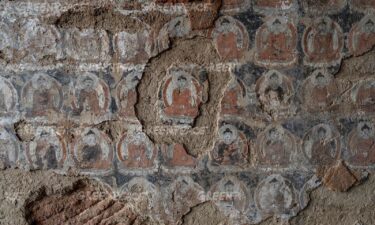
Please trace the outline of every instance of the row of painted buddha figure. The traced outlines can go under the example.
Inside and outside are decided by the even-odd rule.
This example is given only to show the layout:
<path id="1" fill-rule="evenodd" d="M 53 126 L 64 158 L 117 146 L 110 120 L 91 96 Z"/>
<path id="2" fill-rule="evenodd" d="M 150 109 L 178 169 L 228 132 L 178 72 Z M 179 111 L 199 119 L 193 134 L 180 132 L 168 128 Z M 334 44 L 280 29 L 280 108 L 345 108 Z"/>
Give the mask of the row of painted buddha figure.
<path id="1" fill-rule="evenodd" d="M 278 113 L 284 111 L 291 110 L 299 104 L 303 110 L 313 113 L 332 111 L 338 109 L 338 102 L 340 102 L 340 96 L 343 90 L 340 90 L 340 83 L 334 77 L 334 76 L 323 70 L 316 70 L 296 87 L 293 82 L 292 77 L 283 74 L 275 70 L 270 70 L 258 79 L 255 84 L 255 92 L 257 97 L 256 101 L 262 106 L 262 110 L 266 112 L 274 112 Z M 249 97 L 253 91 L 245 85 L 243 81 L 239 79 L 232 79 L 232 82 L 228 86 L 222 100 L 221 109 L 221 114 L 225 116 L 227 115 L 238 116 L 246 116 L 246 111 L 249 105 L 254 105 L 254 100 Z M 375 80 L 364 80 L 353 84 L 351 89 L 350 102 L 356 109 L 356 111 L 360 110 L 365 113 L 372 113 L 375 109 L 374 105 L 375 95 Z"/>
<path id="2" fill-rule="evenodd" d="M 314 166 L 334 164 L 338 159 L 343 159 L 353 166 L 366 167 L 375 165 L 375 132 L 373 123 L 369 122 L 360 122 L 352 130 L 349 134 L 344 137 L 333 127 L 327 124 L 320 124 L 315 126 L 308 131 L 301 140 L 281 126 L 270 126 L 257 136 L 256 140 L 251 140 L 246 136 L 246 132 L 239 130 L 235 126 L 228 124 L 222 126 L 219 132 L 219 138 L 211 154 L 212 166 L 227 166 L 230 168 L 239 168 L 251 165 L 258 167 L 274 167 L 285 168 L 294 166 L 302 162 L 306 165 Z M 344 150 L 347 154 L 342 154 Z"/>
<path id="3" fill-rule="evenodd" d="M 296 0 L 223 0 L 222 3 L 221 10 L 225 13 L 240 13 L 250 9 L 251 7 L 256 13 L 267 14 L 281 12 L 293 12 L 302 9 L 303 12 L 309 15 L 314 15 L 323 13 L 327 15 L 330 14 L 337 14 L 341 11 L 348 5 L 352 11 L 365 12 L 370 11 L 375 9 L 375 2 L 372 0 L 327 0 L 323 1 L 305 0 L 298 1 Z"/>
<path id="4" fill-rule="evenodd" d="M 148 202 L 149 208 L 152 213 L 160 214 L 169 221 L 174 221 L 181 217 L 185 211 L 188 211 L 190 207 L 206 201 L 212 201 L 225 215 L 237 220 L 243 220 L 249 222 L 255 222 L 273 215 L 287 215 L 291 216 L 295 213 L 302 207 L 304 203 L 300 198 L 306 190 L 299 190 L 295 188 L 292 181 L 280 174 L 271 174 L 273 175 L 259 177 L 259 182 L 248 186 L 248 181 L 240 180 L 239 177 L 227 175 L 219 179 L 214 178 L 214 182 L 209 182 L 209 187 L 203 188 L 200 183 L 194 180 L 189 176 L 178 176 L 169 183 L 162 186 L 156 182 L 152 183 L 144 177 L 135 177 L 122 186 L 122 190 L 125 196 L 137 196 L 143 194 L 149 195 Z M 206 180 L 205 185 L 208 185 Z"/>
<path id="5" fill-rule="evenodd" d="M 109 86 L 104 80 L 92 73 L 85 73 L 80 76 L 71 84 L 67 87 L 62 85 L 57 79 L 45 73 L 37 73 L 17 91 L 10 79 L 0 77 L 0 118 L 16 117 L 19 108 L 28 118 L 59 116 L 66 110 L 74 117 L 89 115 L 99 116 L 109 114 L 112 99 Z M 192 120 L 198 116 L 200 107 L 204 100 L 204 92 L 208 90 L 201 82 L 185 70 L 181 69 L 169 74 L 160 88 L 160 95 L 161 111 L 165 117 L 183 121 Z M 255 90 L 258 102 L 262 105 L 262 109 L 267 112 L 290 110 L 296 92 L 291 78 L 275 70 L 270 70 L 256 81 Z M 304 109 L 311 112 L 323 111 L 335 105 L 340 95 L 339 83 L 333 76 L 322 70 L 316 70 L 302 82 L 300 89 L 301 95 L 297 96 L 301 101 Z M 132 71 L 125 74 L 115 88 L 115 100 L 117 107 L 117 113 L 120 118 L 132 120 L 137 120 L 134 107 L 137 102 L 137 86 L 142 76 L 141 72 Z M 239 79 L 233 78 L 224 94 L 221 103 L 221 114 L 237 116 L 245 113 L 249 105 L 253 104 L 249 98 L 250 89 Z M 375 79 L 357 82 L 352 88 L 351 99 L 356 108 L 366 112 L 374 112 L 375 86 Z"/>
<path id="6" fill-rule="evenodd" d="M 136 170 L 153 170 L 160 160 L 164 167 L 168 169 L 180 168 L 191 169 L 198 168 L 199 160 L 189 155 L 182 145 L 177 144 L 168 146 L 155 146 L 145 133 L 138 131 L 128 132 L 123 135 L 115 146 L 106 134 L 96 129 L 87 128 L 76 132 L 74 140 L 67 143 L 63 133 L 51 127 L 37 127 L 35 137 L 31 142 L 21 144 L 9 130 L 2 128 L 0 134 L 0 156 L 3 167 L 15 166 L 21 158 L 19 154 L 24 154 L 31 168 L 38 169 L 62 169 L 64 165 L 76 167 L 84 172 L 97 171 L 107 171 L 112 169 L 115 160 L 119 169 L 127 171 Z M 209 154 L 209 165 L 211 169 L 220 168 L 237 169 L 249 167 L 257 167 L 286 168 L 297 165 L 301 162 L 308 162 L 304 165 L 316 166 L 321 165 L 329 165 L 340 159 L 345 159 L 351 166 L 366 167 L 375 165 L 375 130 L 373 124 L 369 122 L 359 122 L 345 138 L 332 126 L 325 124 L 319 124 L 310 129 L 301 140 L 287 130 L 280 126 L 270 126 L 255 137 L 249 137 L 249 133 L 241 130 L 230 124 L 221 125 L 215 146 Z M 161 160 L 158 154 L 160 148 Z"/>
<path id="7" fill-rule="evenodd" d="M 0 135 L 0 158 L 3 166 L 10 167 L 19 165 L 21 159 L 25 158 L 28 164 L 31 169 L 62 169 L 67 160 L 73 165 L 82 170 L 86 169 L 95 171 L 106 170 L 110 169 L 113 165 L 113 158 L 116 156 L 119 161 L 119 167 L 136 168 L 150 167 L 154 165 L 154 161 L 157 156 L 157 149 L 144 133 L 138 132 L 125 133 L 117 145 L 115 154 L 112 143 L 106 134 L 96 129 L 85 129 L 76 134 L 78 136 L 71 143 L 67 143 L 63 133 L 59 130 L 51 127 L 38 127 L 35 131 L 35 137 L 32 141 L 21 144 L 8 128 L 1 128 Z"/>
<path id="8" fill-rule="evenodd" d="M 54 115 L 59 119 L 61 115 L 68 111 L 72 117 L 78 116 L 93 115 L 98 117 L 109 113 L 112 99 L 110 89 L 107 82 L 92 73 L 86 72 L 79 76 L 69 85 L 63 85 L 55 78 L 45 73 L 41 72 L 33 75 L 18 91 L 12 81 L 12 77 L 8 79 L 0 76 L 0 118 L 16 117 L 20 108 L 27 118 L 50 117 Z M 195 79 L 185 72 L 180 71 L 166 79 L 162 88 L 163 95 L 161 100 L 164 114 L 168 117 L 177 118 L 195 118 L 198 114 L 198 108 L 202 101 L 202 85 Z M 134 107 L 137 101 L 137 92 L 136 88 L 143 73 L 132 71 L 124 75 L 115 88 L 115 100 L 118 116 L 123 119 L 136 120 L 135 110 Z"/>
<path id="9" fill-rule="evenodd" d="M 152 53 L 151 46 L 153 41 L 150 30 L 146 25 L 137 32 L 127 32 L 126 30 L 115 33 L 111 41 L 108 34 L 104 29 L 96 29 L 90 28 L 84 29 L 72 28 L 62 29 L 50 24 L 46 24 L 35 18 L 30 18 L 13 22 L 8 21 L 7 18 L 1 18 L 0 25 L 0 34 L 1 40 L 0 45 L 0 49 L 3 53 L 3 59 L 27 64 L 41 62 L 47 58 L 54 60 L 71 60 L 90 63 L 109 62 L 112 57 L 116 58 L 120 63 L 143 64 L 149 59 Z M 110 53 L 111 50 L 115 53 L 113 57 Z M 48 63 L 54 64 L 53 61 Z M 144 22 L 139 21 L 140 24 Z"/>
<path id="10" fill-rule="evenodd" d="M 63 109 L 70 108 L 71 115 L 76 116 L 90 114 L 98 116 L 108 113 L 111 102 L 111 96 L 109 87 L 107 83 L 92 73 L 85 73 L 77 78 L 70 87 L 65 87 L 55 78 L 45 73 L 37 73 L 32 76 L 30 80 L 26 82 L 20 90 L 20 95 L 11 81 L 12 78 L 7 79 L 2 77 L 0 79 L 0 86 L 2 87 L 0 91 L 0 113 L 1 117 L 10 117 L 15 115 L 20 108 L 25 114 L 25 116 L 33 118 L 54 115 L 58 116 L 63 113 Z M 130 118 L 135 117 L 134 106 L 137 100 L 136 92 L 135 88 L 139 80 L 140 74 L 135 72 L 127 76 L 117 84 L 116 101 L 118 105 L 118 111 L 121 116 Z"/>
<path id="11" fill-rule="evenodd" d="M 298 21 L 294 21 L 281 16 L 267 18 L 263 24 L 257 30 L 255 36 L 255 42 L 251 43 L 250 33 L 245 25 L 240 21 L 229 16 L 223 16 L 216 21 L 215 26 L 209 33 L 216 47 L 218 55 L 224 60 L 238 60 L 246 56 L 252 45 L 255 50 L 255 62 L 265 67 L 288 67 L 297 63 L 298 53 L 297 47 L 298 37 L 297 27 Z M 11 26 L 5 22 L 0 23 L 0 33 L 3 39 L 0 45 L 0 50 L 4 53 L 4 57 L 12 58 L 12 54 L 21 56 L 25 59 L 35 62 L 41 60 L 47 56 L 59 59 L 66 57 L 76 60 L 97 61 L 110 59 L 110 41 L 105 31 L 90 29 L 83 30 L 73 29 L 66 31 L 61 34 L 59 30 L 52 25 L 46 25 L 35 19 L 24 22 L 21 26 L 25 35 L 20 38 L 19 43 L 13 43 L 18 37 L 12 37 Z M 339 24 L 328 17 L 320 17 L 307 24 L 302 39 L 301 43 L 305 57 L 305 62 L 310 65 L 337 64 L 341 60 L 345 43 L 343 31 Z M 149 27 L 145 25 L 145 29 L 135 33 L 121 32 L 114 35 L 113 44 L 115 54 L 123 63 L 144 64 L 154 53 L 151 47 L 157 41 L 152 39 L 160 39 L 160 34 L 154 37 Z M 375 42 L 375 19 L 373 14 L 368 14 L 352 25 L 349 35 L 348 48 L 351 54 L 360 55 L 371 49 Z M 187 28 L 178 26 L 174 28 L 173 20 L 165 25 L 169 36 L 186 30 Z M 14 54 L 17 45 L 21 45 L 22 53 Z"/>
<path id="12" fill-rule="evenodd" d="M 257 29 L 255 37 L 255 43 L 250 43 L 249 33 L 244 25 L 239 21 L 229 16 L 225 16 L 218 19 L 211 35 L 215 44 L 219 56 L 224 60 L 238 60 L 246 56 L 252 44 L 254 46 L 255 54 L 255 62 L 262 66 L 274 68 L 280 68 L 292 66 L 298 62 L 298 43 L 297 21 L 290 20 L 285 17 L 270 17 Z M 341 60 L 345 43 L 344 38 L 344 34 L 339 24 L 328 17 L 321 17 L 313 20 L 311 24 L 307 25 L 303 34 L 301 45 L 305 56 L 305 64 L 321 66 L 322 65 L 335 65 Z M 348 48 L 351 54 L 359 55 L 371 49 L 375 42 L 375 18 L 373 14 L 365 16 L 359 21 L 353 25 L 349 33 Z"/>

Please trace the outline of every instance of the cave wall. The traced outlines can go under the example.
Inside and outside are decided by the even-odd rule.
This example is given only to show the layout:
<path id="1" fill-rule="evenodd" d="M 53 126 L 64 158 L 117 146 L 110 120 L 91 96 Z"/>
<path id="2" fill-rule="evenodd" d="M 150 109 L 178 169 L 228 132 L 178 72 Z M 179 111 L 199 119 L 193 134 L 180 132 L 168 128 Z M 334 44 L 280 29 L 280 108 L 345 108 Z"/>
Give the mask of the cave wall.
<path id="1" fill-rule="evenodd" d="M 375 2 L 359 0 L 205 0 L 199 1 L 177 0 L 45 1 L 0 1 L 0 97 L 0 195 L 0 224 L 297 224 L 321 224 L 370 225 L 375 223 L 372 199 L 374 186 L 371 174 L 375 166 L 375 80 L 374 76 Z"/>

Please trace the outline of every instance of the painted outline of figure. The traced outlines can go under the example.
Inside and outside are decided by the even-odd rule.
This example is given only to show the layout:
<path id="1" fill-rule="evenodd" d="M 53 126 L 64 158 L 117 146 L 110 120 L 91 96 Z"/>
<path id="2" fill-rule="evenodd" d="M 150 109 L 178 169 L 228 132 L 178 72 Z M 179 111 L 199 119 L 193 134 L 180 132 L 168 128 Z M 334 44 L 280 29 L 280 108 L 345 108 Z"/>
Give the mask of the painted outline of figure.
<path id="1" fill-rule="evenodd" d="M 84 172 L 106 171 L 110 170 L 112 165 L 113 155 L 113 148 L 110 139 L 102 132 L 95 128 L 86 128 L 73 143 L 72 156 L 74 160 L 76 166 Z"/>
<path id="2" fill-rule="evenodd" d="M 248 192 L 244 184 L 239 180 L 235 177 L 229 176 L 223 178 L 215 184 L 210 188 L 210 193 L 212 196 L 214 202 L 225 215 L 234 218 L 238 218 L 242 212 L 244 212 L 247 208 L 251 199 L 248 195 Z"/>
<path id="3" fill-rule="evenodd" d="M 219 55 L 222 60 L 238 60 L 243 57 L 243 56 L 249 47 L 249 36 L 246 29 L 241 22 L 231 17 L 227 16 L 223 16 L 218 19 L 215 23 L 215 27 L 211 33 L 211 37 L 214 41 L 215 46 L 217 51 Z"/>
<path id="4" fill-rule="evenodd" d="M 246 88 L 244 84 L 240 80 L 236 78 L 232 78 L 232 80 L 228 86 L 225 92 L 221 102 L 221 114 L 224 115 L 239 115 L 242 111 L 243 110 L 245 105 L 246 105 Z"/>
<path id="5" fill-rule="evenodd" d="M 16 45 L 16 39 L 17 39 L 14 34 L 15 34 L 12 27 L 8 24 L 10 23 L 6 21 L 1 20 L 3 21 L 0 21 L 0 52 L 2 52 L 2 59 L 7 60 L 5 61 L 12 59 Z"/>
<path id="6" fill-rule="evenodd" d="M 293 87 L 292 83 L 289 78 L 279 72 L 274 70 L 270 70 L 260 78 L 258 80 L 256 83 L 256 90 L 260 103 L 264 106 L 264 110 L 269 112 L 278 111 L 284 108 L 289 108 L 291 98 L 293 94 Z"/>
<path id="7" fill-rule="evenodd" d="M 364 167 L 371 166 L 375 165 L 375 131 L 373 123 L 366 121 L 362 122 L 359 122 L 356 128 L 353 129 L 350 133 L 348 137 L 348 142 L 350 154 L 349 163 L 354 166 Z"/>
<path id="8" fill-rule="evenodd" d="M 114 48 L 116 53 L 122 62 L 127 63 L 137 63 L 137 64 L 146 62 L 151 56 L 152 35 L 147 29 L 146 30 L 135 32 L 137 33 L 129 33 L 124 31 L 115 34 L 113 38 Z"/>
<path id="9" fill-rule="evenodd" d="M 60 169 L 62 168 L 67 156 L 66 151 L 66 147 L 65 143 L 62 138 L 53 128 L 49 127 L 38 127 L 36 130 L 35 139 L 27 144 L 26 153 L 27 159 L 29 164 L 32 169 L 41 169 L 45 170 L 52 169 Z"/>
<path id="10" fill-rule="evenodd" d="M 303 96 L 304 106 L 308 111 L 313 112 L 322 111 L 333 105 L 335 100 L 338 96 L 338 87 L 336 82 L 333 76 L 321 70 L 317 70 L 312 73 L 312 75 L 305 80 L 302 85 L 303 87 Z"/>
<path id="11" fill-rule="evenodd" d="M 266 66 L 276 67 L 281 66 L 289 66 L 297 62 L 297 54 L 296 50 L 297 44 L 297 31 L 294 25 L 282 17 L 272 17 L 267 20 L 256 32 L 256 61 L 260 64 Z"/>
<path id="12" fill-rule="evenodd" d="M 340 156 L 340 141 L 339 139 L 340 135 L 333 129 L 328 125 L 324 124 L 320 124 L 313 127 L 305 136 L 303 140 L 303 148 L 305 156 L 309 161 L 313 165 L 330 165 L 334 163 Z"/>
<path id="13" fill-rule="evenodd" d="M 0 169 L 3 169 L 15 166 L 17 164 L 18 158 L 20 151 L 20 145 L 18 141 L 14 135 L 9 132 L 6 128 L 2 127 L 0 127 Z"/>
<path id="14" fill-rule="evenodd" d="M 120 168 L 129 169 L 140 169 L 151 168 L 155 166 L 157 154 L 157 150 L 152 141 L 148 138 L 146 134 L 140 131 L 134 131 L 132 132 L 128 132 L 123 135 L 120 140 L 117 146 L 117 156 L 120 163 Z"/>
<path id="15" fill-rule="evenodd" d="M 22 90 L 22 99 L 23 107 L 26 112 L 26 116 L 31 117 L 49 116 L 52 113 L 60 113 L 63 103 L 63 93 L 62 88 L 60 84 L 57 80 L 45 73 L 42 72 L 34 74 L 31 80 L 25 84 Z"/>
<path id="16" fill-rule="evenodd" d="M 250 153 L 249 146 L 245 135 L 234 126 L 229 124 L 227 124 L 220 127 L 219 132 L 219 138 L 215 145 L 215 146 L 211 154 L 212 159 L 215 164 L 222 165 L 243 166 L 249 163 Z"/>
<path id="17" fill-rule="evenodd" d="M 361 19 L 361 21 L 353 26 L 349 34 L 349 48 L 350 52 L 356 56 L 362 55 L 363 54 L 372 49 L 372 48 L 375 44 L 375 16 L 371 14 L 372 15 L 367 15 Z"/>
<path id="18" fill-rule="evenodd" d="M 257 140 L 256 155 L 254 159 L 254 163 L 261 166 L 281 167 L 282 168 L 292 165 L 296 156 L 297 152 L 297 148 L 295 140 L 292 134 L 279 125 L 270 125 L 260 134 Z"/>
<path id="19" fill-rule="evenodd" d="M 0 117 L 7 116 L 10 114 L 14 114 L 14 111 L 16 111 L 16 107 L 18 103 L 18 96 L 17 92 L 12 83 L 8 80 L 2 77 L 0 77 Z"/>
<path id="20" fill-rule="evenodd" d="M 108 60 L 109 52 L 109 39 L 107 34 L 105 30 L 85 29 L 80 30 L 77 28 L 72 28 L 65 31 L 63 41 L 64 39 L 64 52 L 66 56 L 75 60 L 80 61 L 85 61 L 89 62 L 94 61 L 104 61 Z"/>
<path id="21" fill-rule="evenodd" d="M 358 109 L 362 110 L 366 112 L 374 112 L 375 110 L 375 106 L 374 108 L 375 102 L 375 80 L 365 80 L 367 81 L 362 81 L 357 84 L 352 91 L 351 96 L 353 102 L 354 102 Z"/>
<path id="22" fill-rule="evenodd" d="M 202 102 L 202 87 L 200 83 L 186 71 L 176 67 L 173 71 L 169 70 L 170 76 L 163 85 L 162 94 L 164 106 L 165 107 L 163 111 L 166 116 L 171 118 L 182 119 L 186 118 L 189 119 L 194 119 L 199 113 L 199 108 Z"/>
<path id="23" fill-rule="evenodd" d="M 293 186 L 290 181 L 278 174 L 273 174 L 275 175 L 271 175 L 259 183 L 257 188 L 255 192 L 255 200 L 257 207 L 264 215 L 264 217 L 268 217 L 274 215 L 279 215 L 287 214 L 292 211 L 294 207 L 298 207 L 298 205 L 296 206 L 297 199 L 296 192 Z"/>
<path id="24" fill-rule="evenodd" d="M 167 217 L 171 222 L 174 222 L 190 211 L 191 207 L 193 207 L 203 202 L 201 196 L 202 193 L 204 193 L 204 189 L 189 176 L 179 176 L 173 183 L 169 185 L 166 194 L 167 194 L 166 199 L 172 199 L 164 203 L 165 205 Z"/>
<path id="25" fill-rule="evenodd" d="M 121 191 L 125 197 L 128 197 L 134 201 L 138 207 L 137 208 L 150 211 L 153 213 L 160 213 L 160 192 L 159 187 L 152 183 L 146 179 L 141 177 L 135 177 L 121 187 Z"/>
<path id="26" fill-rule="evenodd" d="M 118 108 L 118 113 L 120 117 L 127 119 L 136 119 L 135 107 L 135 103 L 136 105 L 138 99 L 137 92 L 136 88 L 140 80 L 142 75 L 140 72 L 136 71 L 129 71 L 131 72 L 127 72 L 117 86 L 116 91 L 116 100 Z"/>
<path id="27" fill-rule="evenodd" d="M 341 27 L 338 24 L 327 17 L 322 17 L 315 20 L 311 26 L 307 27 L 303 35 L 303 41 L 302 45 L 305 56 L 305 62 L 308 64 L 319 64 L 317 65 L 335 64 L 339 61 L 341 61 L 342 54 L 341 52 L 344 46 L 344 38 Z"/>
<path id="28" fill-rule="evenodd" d="M 105 82 L 92 73 L 84 73 L 83 75 L 79 76 L 75 85 L 73 93 L 74 95 L 74 100 L 72 101 L 72 105 L 75 115 L 81 115 L 85 113 L 91 114 L 95 116 L 100 116 L 108 112 L 109 107 L 111 99 L 109 92 L 109 88 Z"/>
<path id="29" fill-rule="evenodd" d="M 23 23 L 21 29 L 24 35 L 18 37 L 20 44 L 20 46 L 23 51 L 23 57 L 24 57 L 33 62 L 37 62 L 37 61 L 50 56 L 54 57 L 55 59 L 59 59 L 63 56 L 59 44 L 61 37 L 60 33 L 57 28 L 53 25 L 44 25 L 37 19 L 29 19 Z"/>

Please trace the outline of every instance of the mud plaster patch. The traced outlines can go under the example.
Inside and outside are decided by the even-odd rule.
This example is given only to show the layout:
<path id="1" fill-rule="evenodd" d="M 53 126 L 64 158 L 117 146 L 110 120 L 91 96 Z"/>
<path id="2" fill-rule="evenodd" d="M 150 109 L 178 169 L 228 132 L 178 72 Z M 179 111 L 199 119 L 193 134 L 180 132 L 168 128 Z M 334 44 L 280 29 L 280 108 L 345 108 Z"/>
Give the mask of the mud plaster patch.
<path id="1" fill-rule="evenodd" d="M 167 130 L 174 127 L 165 127 L 158 116 L 158 95 L 159 89 L 169 67 L 173 65 L 189 65 L 194 64 L 204 67 L 219 62 L 219 58 L 211 41 L 200 36 L 190 40 L 179 40 L 175 42 L 171 49 L 163 53 L 152 59 L 146 67 L 143 77 L 137 88 L 139 96 L 136 106 L 137 116 L 144 127 L 145 132 L 157 143 L 161 144 L 164 143 L 179 143 L 185 146 L 190 154 L 199 155 L 208 150 L 213 143 L 212 143 L 216 134 L 217 124 L 221 100 L 227 84 L 230 80 L 229 73 L 212 71 L 208 70 L 207 73 L 210 89 L 207 103 L 201 106 L 200 110 L 200 114 L 196 120 L 193 129 L 189 129 L 183 134 L 177 132 L 170 134 L 163 132 L 163 126 Z M 200 132 L 193 132 L 203 130 L 203 134 Z"/>

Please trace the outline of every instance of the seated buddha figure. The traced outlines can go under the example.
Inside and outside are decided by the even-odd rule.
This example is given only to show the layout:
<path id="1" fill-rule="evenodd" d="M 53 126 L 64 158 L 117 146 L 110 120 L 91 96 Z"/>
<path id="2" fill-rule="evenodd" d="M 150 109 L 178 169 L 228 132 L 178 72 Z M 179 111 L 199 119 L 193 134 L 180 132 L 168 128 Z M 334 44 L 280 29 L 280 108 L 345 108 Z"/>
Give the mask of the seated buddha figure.
<path id="1" fill-rule="evenodd" d="M 235 127 L 228 124 L 221 127 L 219 131 L 219 138 L 215 145 L 215 146 L 211 154 L 214 163 L 220 165 L 225 165 L 240 166 L 245 164 L 249 162 L 249 153 L 248 144 L 245 135 Z"/>
<path id="2" fill-rule="evenodd" d="M 63 99 L 63 95 L 61 86 L 58 81 L 48 75 L 44 73 L 35 74 L 31 81 L 26 83 L 22 90 L 22 99 L 23 105 L 27 112 L 27 116 L 46 116 L 51 113 L 59 113 L 62 106 Z"/>
<path id="3" fill-rule="evenodd" d="M 351 155 L 349 161 L 351 165 L 356 166 L 370 166 L 375 164 L 375 136 L 374 127 L 372 123 L 368 122 L 360 122 L 357 126 L 349 135 L 349 148 Z"/>
<path id="4" fill-rule="evenodd" d="M 221 102 L 221 114 L 224 115 L 239 115 L 243 109 L 243 108 L 245 104 L 246 91 L 245 87 L 241 81 L 237 79 L 233 79 L 225 92 Z"/>
<path id="5" fill-rule="evenodd" d="M 247 195 L 247 191 L 245 185 L 239 180 L 235 177 L 229 176 L 223 178 L 218 182 L 211 187 L 210 192 L 212 196 L 214 202 L 222 212 L 226 215 L 234 218 L 238 217 L 241 213 L 247 206 L 251 198 Z"/>
<path id="6" fill-rule="evenodd" d="M 93 116 L 98 116 L 102 115 L 108 111 L 109 106 L 110 102 L 110 98 L 109 89 L 107 85 L 103 80 L 98 78 L 98 77 L 91 73 L 86 73 L 79 77 L 76 84 L 74 91 L 75 98 L 73 102 L 72 101 L 73 106 L 73 110 L 75 115 L 89 114 L 95 115 Z"/>
<path id="7" fill-rule="evenodd" d="M 271 70 L 258 79 L 256 85 L 256 89 L 257 95 L 261 104 L 262 104 L 263 108 L 266 112 L 271 113 L 277 115 L 283 113 L 284 111 L 288 112 L 291 108 L 290 99 L 293 94 L 293 88 L 291 80 L 287 77 L 277 71 Z"/>
<path id="8" fill-rule="evenodd" d="M 255 159 L 255 163 L 262 166 L 286 167 L 290 165 L 294 162 L 293 159 L 296 153 L 296 146 L 294 138 L 289 132 L 280 126 L 269 126 L 265 131 L 261 133 L 257 141 L 257 146 Z"/>
<path id="9" fill-rule="evenodd" d="M 187 118 L 194 119 L 198 115 L 199 111 L 199 107 L 202 101 L 202 88 L 197 80 L 181 69 L 173 72 L 170 78 L 166 81 L 164 85 L 163 90 L 164 113 L 167 117 L 174 118 Z"/>
<path id="10" fill-rule="evenodd" d="M 339 136 L 329 125 L 321 124 L 314 127 L 308 132 L 304 138 L 303 144 L 303 148 L 305 155 L 309 160 L 312 165 L 329 165 L 335 162 L 338 158 L 340 154 L 340 145 Z"/>
<path id="11" fill-rule="evenodd" d="M 104 171 L 109 169 L 112 165 L 113 151 L 108 137 L 96 129 L 91 129 L 87 128 L 80 136 L 75 142 L 73 153 L 73 157 L 77 167 L 83 171 Z"/>
<path id="12" fill-rule="evenodd" d="M 291 183 L 285 178 L 278 174 L 273 174 L 275 175 L 271 175 L 259 183 L 259 184 L 255 192 L 255 200 L 257 207 L 263 214 L 268 215 L 274 215 L 287 214 L 291 209 L 297 205 L 297 197 L 294 189 Z"/>
<path id="13" fill-rule="evenodd" d="M 266 65 L 271 64 L 276 66 L 293 64 L 296 60 L 297 33 L 297 31 L 293 24 L 289 23 L 282 17 L 272 18 L 261 26 L 258 30 L 256 35 L 257 59 L 258 63 Z"/>
<path id="14" fill-rule="evenodd" d="M 372 81 L 361 82 L 357 85 L 355 89 L 353 89 L 354 102 L 358 108 L 364 111 L 369 112 L 374 112 L 375 110 L 375 80 L 370 80 Z"/>
<path id="15" fill-rule="evenodd" d="M 360 55 L 370 50 L 371 50 L 375 43 L 375 19 L 373 15 L 367 15 L 358 23 L 353 26 L 350 32 L 349 37 L 349 48 L 351 52 L 355 55 Z"/>
<path id="16" fill-rule="evenodd" d="M 155 160 L 157 154 L 156 149 L 150 139 L 146 135 L 145 133 L 137 131 L 132 132 L 128 132 L 123 135 L 118 145 L 117 150 L 118 158 L 120 162 L 120 168 L 129 169 L 135 169 L 150 168 L 154 166 Z"/>
<path id="17" fill-rule="evenodd" d="M 245 28 L 242 23 L 229 16 L 225 16 L 219 18 L 215 24 L 215 27 L 211 35 L 214 41 L 216 49 L 221 59 L 227 61 L 239 60 L 244 54 L 248 48 L 249 44 L 249 39 L 248 34 Z"/>
<path id="18" fill-rule="evenodd" d="M 328 74 L 323 71 L 317 70 L 311 76 L 307 78 L 303 84 L 303 101 L 305 107 L 308 111 L 313 112 L 322 111 L 333 104 L 335 99 L 338 97 L 338 88 L 337 84 L 332 75 Z"/>
<path id="19" fill-rule="evenodd" d="M 33 169 L 57 169 L 62 167 L 65 159 L 66 153 L 65 145 L 63 143 L 56 133 L 54 129 L 46 127 L 38 127 L 36 134 L 36 138 L 28 144 L 27 149 L 27 157 L 30 164 Z"/>
<path id="20" fill-rule="evenodd" d="M 330 64 L 336 61 L 341 59 L 341 51 L 343 47 L 344 43 L 344 39 L 343 34 L 339 25 L 327 17 L 322 17 L 324 18 L 319 18 L 314 21 L 314 24 L 306 29 L 303 38 L 303 47 L 305 54 L 305 58 L 306 62 L 311 63 Z"/>

